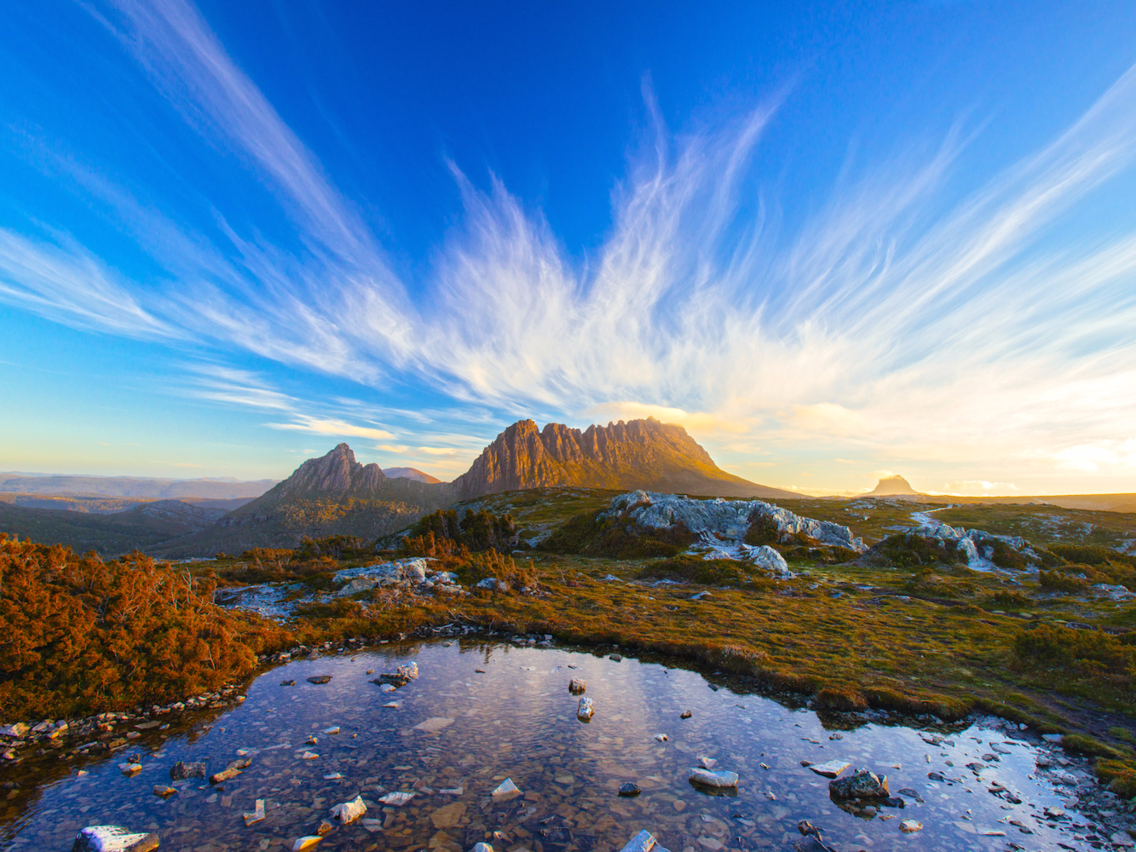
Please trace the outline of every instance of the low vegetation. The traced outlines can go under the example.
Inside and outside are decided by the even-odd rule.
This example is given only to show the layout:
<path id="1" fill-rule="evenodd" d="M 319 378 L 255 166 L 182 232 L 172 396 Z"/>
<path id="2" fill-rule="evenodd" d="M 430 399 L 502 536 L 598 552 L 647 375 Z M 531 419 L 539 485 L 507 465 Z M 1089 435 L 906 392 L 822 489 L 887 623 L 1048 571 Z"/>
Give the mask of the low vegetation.
<path id="1" fill-rule="evenodd" d="M 498 495 L 422 519 L 392 551 L 376 555 L 368 542 L 340 538 L 311 540 L 294 549 L 259 549 L 185 568 L 158 564 L 136 555 L 110 562 L 24 542 L 4 542 L 0 572 L 0 616 L 10 628 L 0 644 L 0 720 L 106 709 L 169 697 L 247 676 L 263 650 L 348 637 L 386 638 L 452 622 L 518 633 L 552 634 L 561 642 L 682 658 L 710 673 L 744 677 L 751 688 L 811 698 L 819 711 L 838 712 L 872 707 L 955 720 L 976 709 L 1083 738 L 1070 744 L 1097 758 L 1099 773 L 1118 791 L 1136 790 L 1136 722 L 1136 603 L 1097 595 L 1092 583 L 1135 584 L 1136 559 L 1096 544 L 1046 545 L 1053 559 L 1040 571 L 975 572 L 955 548 L 887 529 L 904 508 L 882 502 L 878 518 L 867 501 L 829 501 L 828 514 L 867 517 L 863 529 L 846 516 L 857 536 L 869 529 L 882 533 L 868 556 L 822 553 L 804 543 L 773 542 L 768 530 L 750 529 L 750 540 L 779 548 L 797 577 L 777 580 L 742 562 L 700 559 L 683 552 L 693 539 L 688 531 L 639 529 L 625 519 L 600 517 L 612 494 L 575 488 Z M 345 598 L 330 596 L 334 571 L 388 558 L 427 556 L 433 569 L 453 572 L 468 594 L 450 597 L 379 588 Z M 267 582 L 289 583 L 301 590 L 297 618 L 281 625 L 215 607 L 211 598 L 214 585 L 237 586 Z M 549 534 L 536 551 L 508 554 L 508 542 L 538 528 Z M 487 576 L 503 581 L 509 592 L 475 588 Z"/>

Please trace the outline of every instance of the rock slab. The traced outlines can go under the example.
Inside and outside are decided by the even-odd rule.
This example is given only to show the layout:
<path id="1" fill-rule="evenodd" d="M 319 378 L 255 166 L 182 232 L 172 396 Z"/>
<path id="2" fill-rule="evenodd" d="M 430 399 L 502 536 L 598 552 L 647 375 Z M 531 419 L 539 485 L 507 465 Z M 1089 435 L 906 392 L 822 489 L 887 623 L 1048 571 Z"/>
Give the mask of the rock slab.
<path id="1" fill-rule="evenodd" d="M 78 833 L 72 847 L 72 852 L 151 852 L 159 847 L 159 836 L 153 833 L 137 833 L 118 826 L 89 826 Z"/>

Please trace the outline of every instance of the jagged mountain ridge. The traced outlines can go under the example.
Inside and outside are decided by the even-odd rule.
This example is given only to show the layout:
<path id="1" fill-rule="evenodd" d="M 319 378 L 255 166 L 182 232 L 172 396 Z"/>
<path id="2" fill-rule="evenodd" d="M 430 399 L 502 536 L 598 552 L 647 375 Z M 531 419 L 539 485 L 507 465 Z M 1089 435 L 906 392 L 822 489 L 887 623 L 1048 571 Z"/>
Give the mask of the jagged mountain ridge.
<path id="1" fill-rule="evenodd" d="M 531 419 L 512 424 L 487 447 L 467 472 L 452 483 L 461 500 L 488 494 L 539 487 L 567 486 L 627 490 L 642 489 L 664 492 L 736 497 L 793 497 L 791 492 L 756 484 L 721 470 L 702 446 L 692 439 L 683 427 L 651 418 L 578 429 L 550 422 L 541 431 Z"/>

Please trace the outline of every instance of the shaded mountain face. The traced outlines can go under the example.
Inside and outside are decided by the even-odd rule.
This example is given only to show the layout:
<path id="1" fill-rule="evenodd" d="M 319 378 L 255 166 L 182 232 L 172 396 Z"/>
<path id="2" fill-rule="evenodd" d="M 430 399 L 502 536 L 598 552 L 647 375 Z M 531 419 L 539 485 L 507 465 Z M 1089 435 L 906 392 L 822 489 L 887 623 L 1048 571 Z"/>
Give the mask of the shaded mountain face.
<path id="1" fill-rule="evenodd" d="M 432 484 L 438 484 L 443 481 L 429 474 L 411 467 L 391 467 L 383 470 L 384 474 L 391 479 L 397 479 L 402 478 Z"/>
<path id="2" fill-rule="evenodd" d="M 507 428 L 487 447 L 467 472 L 452 482 L 460 500 L 487 494 L 538 487 L 567 486 L 629 490 L 638 489 L 703 495 L 745 497 L 792 497 L 790 492 L 756 484 L 721 470 L 703 448 L 689 436 L 683 427 L 648 418 L 578 430 L 559 424 L 548 424 L 540 431 L 532 420 L 522 420 Z"/>
<path id="3" fill-rule="evenodd" d="M 920 492 L 915 491 L 906 480 L 903 476 L 893 475 L 880 479 L 874 490 L 863 496 L 919 496 Z"/>
<path id="4" fill-rule="evenodd" d="M 304 461 L 292 475 L 255 500 L 230 513 L 205 530 L 170 540 L 150 549 L 150 553 L 169 558 L 210 555 L 220 552 L 237 554 L 254 547 L 296 547 L 304 537 L 318 538 L 335 534 L 355 536 L 369 541 L 403 528 L 424 515 L 455 502 L 454 492 L 447 484 L 430 484 L 405 478 L 388 478 L 377 464 L 361 465 L 347 443 L 341 443 L 325 456 Z"/>

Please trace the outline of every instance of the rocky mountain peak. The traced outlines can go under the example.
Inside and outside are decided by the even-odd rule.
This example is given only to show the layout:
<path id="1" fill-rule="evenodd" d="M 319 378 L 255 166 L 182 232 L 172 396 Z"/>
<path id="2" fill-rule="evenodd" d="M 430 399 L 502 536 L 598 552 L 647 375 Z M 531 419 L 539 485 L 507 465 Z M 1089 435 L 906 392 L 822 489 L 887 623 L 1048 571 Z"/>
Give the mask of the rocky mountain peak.
<path id="1" fill-rule="evenodd" d="M 263 496 L 273 502 L 285 498 L 320 497 L 336 498 L 357 496 L 362 497 L 370 496 L 386 478 L 378 464 L 361 465 L 356 461 L 354 453 L 348 444 L 340 443 L 324 456 L 307 460 L 287 479 L 277 485 Z"/>

